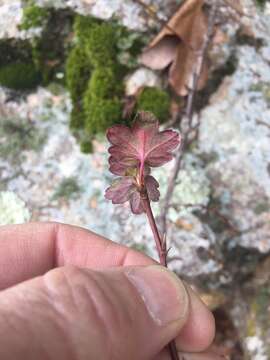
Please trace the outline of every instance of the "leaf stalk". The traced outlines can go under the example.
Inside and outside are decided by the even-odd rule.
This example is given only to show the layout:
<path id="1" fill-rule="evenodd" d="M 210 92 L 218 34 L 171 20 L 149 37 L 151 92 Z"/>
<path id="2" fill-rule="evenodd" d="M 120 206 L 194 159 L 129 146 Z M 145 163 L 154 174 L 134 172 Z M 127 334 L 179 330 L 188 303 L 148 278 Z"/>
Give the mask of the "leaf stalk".
<path id="1" fill-rule="evenodd" d="M 150 203 L 150 201 L 147 194 L 146 189 L 143 189 L 140 194 L 144 209 L 147 216 L 148 220 L 150 226 L 155 240 L 156 246 L 158 253 L 159 258 L 161 266 L 167 267 L 167 248 L 166 239 L 165 237 L 162 239 L 159 233 L 155 219 L 152 210 Z M 175 342 L 173 339 L 168 345 L 168 350 L 170 354 L 171 360 L 179 360 L 179 358 Z"/>

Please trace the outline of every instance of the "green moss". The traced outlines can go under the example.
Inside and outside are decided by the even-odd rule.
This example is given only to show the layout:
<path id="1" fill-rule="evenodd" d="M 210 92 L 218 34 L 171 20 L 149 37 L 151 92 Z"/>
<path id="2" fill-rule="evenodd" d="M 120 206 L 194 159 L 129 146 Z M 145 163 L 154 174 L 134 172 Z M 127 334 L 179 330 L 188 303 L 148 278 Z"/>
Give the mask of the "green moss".
<path id="1" fill-rule="evenodd" d="M 101 22 L 97 19 L 92 17 L 88 17 L 80 15 L 78 15 L 75 17 L 73 29 L 76 36 L 77 40 L 81 45 L 81 46 L 85 46 L 88 42 L 89 35 L 95 25 L 97 25 Z"/>
<path id="2" fill-rule="evenodd" d="M 66 80 L 67 86 L 70 92 L 73 105 L 73 110 L 71 115 L 70 126 L 77 139 L 81 144 L 81 149 L 88 152 L 92 145 L 92 138 L 84 144 L 86 136 L 96 136 L 101 133 L 104 133 L 108 127 L 116 123 L 122 122 L 122 96 L 124 92 L 123 79 L 126 73 L 127 67 L 127 63 L 122 63 L 119 58 L 119 54 L 130 52 L 142 46 L 139 34 L 132 34 L 122 26 L 116 24 L 114 21 L 106 22 L 89 17 L 77 15 L 74 22 L 74 46 L 69 55 L 66 65 Z M 158 113 L 165 117 L 164 110 Z M 165 95 L 162 98 L 163 106 L 165 102 Z"/>
<path id="3" fill-rule="evenodd" d="M 97 67 L 94 71 L 92 75 L 91 79 L 89 83 L 89 92 L 95 96 L 99 98 L 113 98 L 121 94 L 123 87 L 122 83 L 119 79 L 117 75 L 117 70 L 113 67 Z"/>
<path id="4" fill-rule="evenodd" d="M 85 141 L 81 141 L 80 145 L 80 149 L 82 153 L 87 153 L 85 154 L 93 153 L 93 145 L 91 140 L 83 140 Z"/>
<path id="5" fill-rule="evenodd" d="M 88 85 L 89 80 L 91 73 L 92 68 L 91 64 L 83 47 L 77 46 L 71 50 L 66 63 L 66 83 L 71 95 L 71 98 L 74 103 L 80 101 Z"/>
<path id="6" fill-rule="evenodd" d="M 139 96 L 138 98 L 137 105 L 137 110 L 149 111 L 153 113 L 160 121 L 161 122 L 163 122 L 167 120 L 169 116 L 170 98 L 168 93 L 165 91 L 157 88 L 151 87 L 146 87 Z"/>
<path id="7" fill-rule="evenodd" d="M 88 35 L 87 44 L 87 50 L 89 54 L 90 59 L 93 65 L 97 67 L 100 66 L 110 66 L 114 64 L 116 59 L 116 44 L 117 40 L 116 35 L 116 29 L 114 25 L 110 23 L 104 23 L 94 25 Z"/>
<path id="8" fill-rule="evenodd" d="M 84 106 L 86 118 L 85 120 L 85 124 L 88 134 L 96 134 L 100 132 L 105 132 L 107 128 L 116 123 L 121 122 L 122 116 L 122 108 L 120 100 L 118 98 L 112 99 L 106 99 L 98 98 L 94 97 L 90 91 L 87 91 L 84 98 Z"/>
<path id="9" fill-rule="evenodd" d="M 53 200 L 60 199 L 72 199 L 76 198 L 77 194 L 81 192 L 82 190 L 78 183 L 76 178 L 74 177 L 69 177 L 62 180 L 62 182 L 57 187 L 53 196 Z"/>
<path id="10" fill-rule="evenodd" d="M 8 65 L 2 66 L 0 69 L 0 84 L 3 86 L 18 90 L 31 89 L 36 87 L 40 82 L 41 78 L 41 74 L 35 68 L 34 63 L 28 63 L 19 62 L 15 63 L 12 63 Z"/>
<path id="11" fill-rule="evenodd" d="M 78 130 L 76 136 L 81 144 L 82 151 L 90 152 L 92 146 L 89 141 L 85 141 L 85 132 L 89 135 L 102 133 L 111 125 L 122 120 L 122 111 L 121 98 L 123 91 L 123 70 L 117 59 L 116 53 L 117 45 L 117 37 L 121 28 L 112 22 L 104 22 L 88 17 L 77 15 L 74 23 L 75 41 L 76 45 L 70 52 L 66 65 L 66 83 L 71 95 L 73 106 L 73 110 L 71 115 L 70 126 L 73 130 Z"/>
<path id="12" fill-rule="evenodd" d="M 72 111 L 70 115 L 70 121 L 69 125 L 71 130 L 79 130 L 84 128 L 85 122 L 85 116 L 83 111 L 81 108 L 81 106 L 77 107 L 78 106 L 74 105 Z"/>
<path id="13" fill-rule="evenodd" d="M 41 76 L 40 71 L 36 70 L 35 65 L 33 62 L 31 45 L 28 41 L 24 40 L 20 41 L 12 39 L 6 40 L 0 40 L 0 84 L 4 86 L 18 90 L 31 89 L 36 87 L 41 81 Z"/>
<path id="14" fill-rule="evenodd" d="M 39 7 L 33 3 L 28 4 L 23 10 L 23 17 L 22 22 L 20 26 L 21 29 L 26 30 L 36 27 L 41 27 L 45 24 L 47 19 L 48 19 L 49 14 L 49 10 L 43 7 Z"/>

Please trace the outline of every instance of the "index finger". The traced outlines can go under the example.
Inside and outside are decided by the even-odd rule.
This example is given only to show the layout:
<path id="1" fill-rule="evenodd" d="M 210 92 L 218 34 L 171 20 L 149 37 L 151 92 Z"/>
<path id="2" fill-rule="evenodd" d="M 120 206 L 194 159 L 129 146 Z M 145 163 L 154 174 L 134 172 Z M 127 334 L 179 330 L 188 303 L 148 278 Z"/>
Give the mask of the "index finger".
<path id="1" fill-rule="evenodd" d="M 42 275 L 51 269 L 69 264 L 81 267 L 89 267 L 93 269 L 100 269 L 106 267 L 136 265 L 146 265 L 155 262 L 145 255 L 139 252 L 115 243 L 88 230 L 74 226 L 57 223 L 28 223 L 20 225 L 9 225 L 0 227 L 0 290 L 37 276 Z"/>

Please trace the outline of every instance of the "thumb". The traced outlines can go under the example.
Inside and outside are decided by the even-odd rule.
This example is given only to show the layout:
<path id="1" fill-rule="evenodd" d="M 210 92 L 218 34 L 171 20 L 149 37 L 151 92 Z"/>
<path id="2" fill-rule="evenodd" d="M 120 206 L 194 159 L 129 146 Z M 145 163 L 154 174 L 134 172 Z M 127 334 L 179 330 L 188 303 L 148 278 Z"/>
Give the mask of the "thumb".
<path id="1" fill-rule="evenodd" d="M 112 268 L 101 271 L 95 271 L 71 267 L 65 267 L 52 270 L 42 277 L 33 279 L 1 292 L 0 297 L 0 358 L 14 360 L 19 358 L 30 359 L 54 359 L 61 360 L 78 359 L 82 360 L 87 359 L 147 360 L 151 359 L 163 349 L 172 339 L 176 337 L 188 317 L 188 295 L 182 283 L 174 274 L 158 265 L 145 267 Z"/>

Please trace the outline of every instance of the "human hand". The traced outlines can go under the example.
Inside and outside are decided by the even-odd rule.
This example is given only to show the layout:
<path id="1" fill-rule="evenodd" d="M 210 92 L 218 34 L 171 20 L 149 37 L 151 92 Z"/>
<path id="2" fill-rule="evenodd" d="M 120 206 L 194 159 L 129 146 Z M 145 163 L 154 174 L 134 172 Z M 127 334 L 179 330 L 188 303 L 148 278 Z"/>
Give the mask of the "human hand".
<path id="1" fill-rule="evenodd" d="M 33 224 L 2 226 L 0 230 L 0 359 L 16 360 L 20 359 L 31 360 L 55 359 L 60 360 L 101 360 L 105 359 L 122 360 L 168 360 L 169 356 L 164 348 L 172 339 L 176 338 L 177 347 L 185 353 L 185 360 L 215 360 L 221 358 L 210 350 L 203 353 L 211 344 L 214 334 L 214 321 L 212 315 L 189 287 L 185 285 L 171 272 L 155 264 L 153 260 L 139 252 L 114 243 L 88 231 L 76 227 L 54 223 L 31 223 Z"/>

